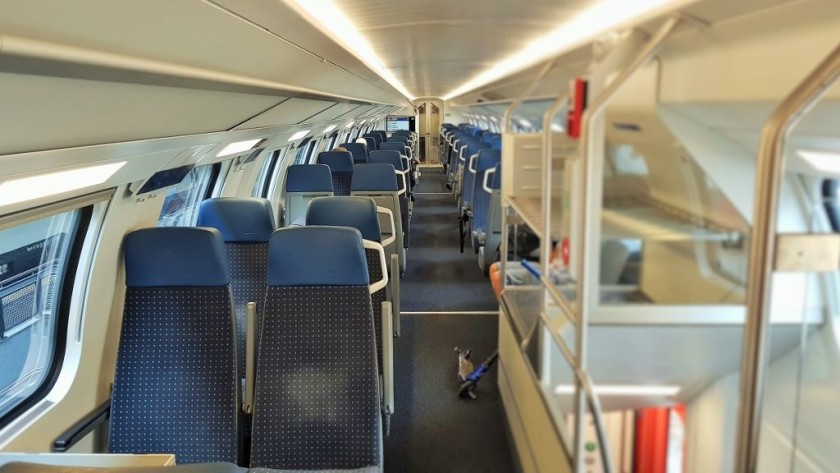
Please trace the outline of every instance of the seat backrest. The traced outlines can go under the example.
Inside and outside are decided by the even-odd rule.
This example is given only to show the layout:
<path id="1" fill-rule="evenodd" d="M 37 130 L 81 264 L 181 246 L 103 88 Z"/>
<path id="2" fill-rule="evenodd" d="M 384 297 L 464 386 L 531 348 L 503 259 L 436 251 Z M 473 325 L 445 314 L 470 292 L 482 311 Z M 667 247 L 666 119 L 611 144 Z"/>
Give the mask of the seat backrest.
<path id="1" fill-rule="evenodd" d="M 344 196 L 349 195 L 354 163 L 351 152 L 338 151 L 320 152 L 316 163 L 329 166 L 332 178 L 334 196 Z"/>
<path id="2" fill-rule="evenodd" d="M 276 228 L 270 201 L 266 199 L 256 198 L 214 198 L 203 201 L 199 209 L 197 225 L 201 227 L 209 227 L 217 229 L 223 238 L 228 259 L 230 274 L 230 281 L 237 324 L 238 364 L 240 373 L 245 373 L 245 353 L 246 307 L 248 302 L 255 302 L 259 313 L 265 297 L 265 289 L 268 242 L 271 234 Z"/>
<path id="3" fill-rule="evenodd" d="M 479 151 L 477 160 L 475 164 L 476 173 L 474 174 L 471 206 L 473 215 L 472 226 L 473 230 L 478 230 L 485 231 L 491 194 L 488 189 L 492 190 L 490 183 L 491 179 L 487 181 L 487 190 L 484 186 L 485 182 L 485 175 L 491 170 L 494 172 L 501 159 L 501 153 L 499 150 L 483 149 Z"/>
<path id="4" fill-rule="evenodd" d="M 394 134 L 389 139 L 388 137 L 388 142 L 401 142 L 407 145 L 409 142 L 409 140 L 407 136 Z"/>
<path id="5" fill-rule="evenodd" d="M 406 242 L 405 231 L 403 227 L 403 203 L 400 198 L 398 181 L 396 175 L 396 170 L 393 165 L 381 163 L 358 164 L 354 171 L 354 176 L 351 188 L 351 195 L 371 198 L 379 206 L 385 207 L 392 212 L 394 219 L 394 224 L 397 241 Z M 386 217 L 380 215 L 380 227 L 383 233 L 383 239 L 391 235 L 387 231 L 388 223 L 384 222 Z M 401 268 L 405 267 L 405 256 L 403 251 L 400 255 Z M 388 248 L 388 257 L 394 253 L 393 249 Z"/>
<path id="6" fill-rule="evenodd" d="M 492 143 L 493 139 L 500 136 L 498 133 L 485 132 L 480 138 L 481 141 L 489 143 Z"/>
<path id="7" fill-rule="evenodd" d="M 490 148 L 490 144 L 482 142 L 478 140 L 473 140 L 468 144 L 464 153 L 466 170 L 464 171 L 463 178 L 462 206 L 467 207 L 471 206 L 473 190 L 473 185 L 475 178 L 475 165 L 478 158 L 478 154 L 481 150 Z"/>
<path id="8" fill-rule="evenodd" d="M 188 227 L 164 227 L 137 230 L 126 235 L 123 244 L 126 291 L 112 397 L 109 442 L 109 453 L 175 453 L 177 463 L 216 462 L 238 462 L 240 427 L 240 375 L 237 371 L 236 329 L 232 306 L 228 265 L 222 236 L 216 229 Z"/>
<path id="9" fill-rule="evenodd" d="M 398 174 L 398 184 L 400 192 L 406 190 L 406 183 L 405 171 L 407 171 L 404 160 L 401 158 L 401 154 L 397 151 L 393 150 L 380 150 L 371 152 L 370 157 L 370 163 L 378 163 L 391 164 L 395 169 Z"/>
<path id="10" fill-rule="evenodd" d="M 490 142 L 492 150 L 493 149 L 497 149 L 501 150 L 502 143 L 502 139 L 501 135 L 497 135 L 490 138 Z"/>
<path id="11" fill-rule="evenodd" d="M 292 165 L 287 168 L 284 186 L 284 214 L 283 225 L 287 226 L 304 217 L 309 200 L 316 197 L 333 195 L 332 177 L 329 166 L 322 164 L 312 164 L 308 165 Z"/>
<path id="12" fill-rule="evenodd" d="M 379 151 L 397 151 L 399 154 L 407 156 L 406 151 L 406 147 L 405 143 L 399 142 L 385 142 L 380 145 Z"/>
<path id="13" fill-rule="evenodd" d="M 353 157 L 354 164 L 366 163 L 368 160 L 368 149 L 366 144 L 360 143 L 344 143 L 339 146 L 346 148 L 352 155 Z"/>
<path id="14" fill-rule="evenodd" d="M 375 138 L 371 135 L 370 134 L 366 134 L 356 139 L 359 140 L 364 140 L 367 146 L 368 154 L 372 151 L 377 149 L 377 146 Z"/>
<path id="15" fill-rule="evenodd" d="M 250 466 L 287 470 L 348 470 L 382 465 L 382 433 L 375 340 L 367 264 L 359 230 L 343 227 L 306 226 L 280 229 L 270 239 L 266 298 L 257 364 Z"/>
<path id="16" fill-rule="evenodd" d="M 387 132 L 383 130 L 375 130 L 370 133 L 378 135 L 380 139 L 379 138 L 378 144 L 380 144 L 387 141 L 388 135 L 387 137 Z"/>
<path id="17" fill-rule="evenodd" d="M 375 141 L 373 147 L 369 146 L 369 152 L 378 149 L 379 145 L 383 140 L 381 136 L 377 133 L 370 132 L 362 136 L 366 138 L 371 138 Z"/>
<path id="18" fill-rule="evenodd" d="M 376 205 L 372 199 L 361 197 L 326 197 L 312 200 L 309 207 L 306 220 L 306 226 L 335 226 L 355 228 L 360 232 L 362 239 L 381 244 L 382 238 Z M 381 310 L 382 302 L 386 300 L 387 296 L 386 288 L 384 287 L 371 294 L 377 346 L 377 354 L 379 373 L 383 372 L 383 351 Z M 365 247 L 365 252 L 368 268 L 370 281 L 375 282 L 383 279 L 382 269 L 379 249 Z"/>

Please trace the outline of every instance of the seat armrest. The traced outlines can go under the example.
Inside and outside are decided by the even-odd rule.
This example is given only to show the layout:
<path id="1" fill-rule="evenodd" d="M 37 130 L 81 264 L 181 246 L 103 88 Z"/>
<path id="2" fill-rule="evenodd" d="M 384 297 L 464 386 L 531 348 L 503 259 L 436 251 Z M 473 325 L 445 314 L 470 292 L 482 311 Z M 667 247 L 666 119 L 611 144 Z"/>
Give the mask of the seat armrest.
<path id="1" fill-rule="evenodd" d="M 392 297 L 394 329 L 393 334 L 394 337 L 401 337 L 401 320 L 400 297 L 400 277 L 392 277 L 392 292 L 391 290 Z M 390 263 L 392 276 L 400 274 L 399 256 L 396 254 L 392 254 Z"/>
<path id="2" fill-rule="evenodd" d="M 71 448 L 79 441 L 108 420 L 110 417 L 111 399 L 108 399 L 63 432 L 54 440 L 52 448 L 53 452 L 65 452 Z"/>
<path id="3" fill-rule="evenodd" d="M 383 301 L 381 306 L 382 328 L 382 333 L 379 335 L 382 337 L 383 359 L 384 401 L 385 414 L 392 414 L 394 411 L 394 387 L 393 364 L 393 321 L 392 306 L 389 301 Z"/>
<path id="4" fill-rule="evenodd" d="M 377 206 L 377 213 L 383 214 L 389 217 L 390 224 L 391 236 L 387 238 L 382 240 L 382 246 L 386 247 L 395 242 L 397 237 L 396 236 L 396 229 L 394 217 L 393 212 L 389 209 L 385 207 Z"/>
<path id="5" fill-rule="evenodd" d="M 379 243 L 368 240 L 362 240 L 363 247 L 367 249 L 373 249 L 377 251 L 379 256 L 382 274 L 382 279 L 379 281 L 371 281 L 369 289 L 370 293 L 372 294 L 386 287 L 387 287 L 389 279 L 388 274 L 388 266 L 383 246 Z"/>

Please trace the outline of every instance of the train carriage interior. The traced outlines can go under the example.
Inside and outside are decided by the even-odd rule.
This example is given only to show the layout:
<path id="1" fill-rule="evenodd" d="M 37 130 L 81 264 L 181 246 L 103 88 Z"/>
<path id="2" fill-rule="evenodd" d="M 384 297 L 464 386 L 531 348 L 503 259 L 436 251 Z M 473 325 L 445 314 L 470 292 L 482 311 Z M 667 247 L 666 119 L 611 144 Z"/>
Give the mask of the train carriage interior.
<path id="1" fill-rule="evenodd" d="M 408 2 L 373 0 L 0 0 L 0 473 L 467 472 L 496 473 L 826 473 L 840 471 L 840 324 L 840 3 L 836 0 L 419 0 Z"/>

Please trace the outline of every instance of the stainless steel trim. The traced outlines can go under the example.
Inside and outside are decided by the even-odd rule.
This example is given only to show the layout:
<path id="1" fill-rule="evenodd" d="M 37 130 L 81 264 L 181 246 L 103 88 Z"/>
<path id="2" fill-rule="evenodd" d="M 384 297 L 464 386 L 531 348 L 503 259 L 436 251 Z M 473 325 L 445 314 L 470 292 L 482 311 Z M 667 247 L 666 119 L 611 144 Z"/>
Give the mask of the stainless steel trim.
<path id="1" fill-rule="evenodd" d="M 749 268 L 746 297 L 747 316 L 743 343 L 738 427 L 734 471 L 740 473 L 753 473 L 757 468 L 760 421 L 761 417 L 770 308 L 770 294 L 776 239 L 776 221 L 780 190 L 784 175 L 785 157 L 783 150 L 785 138 L 802 117 L 840 76 L 840 44 L 779 104 L 764 126 L 757 159 L 753 226 L 751 235 Z"/>

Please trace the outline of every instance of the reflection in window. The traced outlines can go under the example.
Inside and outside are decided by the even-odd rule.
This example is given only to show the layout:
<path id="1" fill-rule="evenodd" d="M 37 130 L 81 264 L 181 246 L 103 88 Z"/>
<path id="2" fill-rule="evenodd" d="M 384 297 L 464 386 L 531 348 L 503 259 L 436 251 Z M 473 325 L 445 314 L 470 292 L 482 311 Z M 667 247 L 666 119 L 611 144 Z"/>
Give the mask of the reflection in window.
<path id="1" fill-rule="evenodd" d="M 0 359 L 3 365 L 0 375 L 0 416 L 4 416 L 35 393 L 47 381 L 55 355 L 57 323 L 61 287 L 79 220 L 81 211 L 75 210 L 9 228 L 0 231 Z"/>
<path id="2" fill-rule="evenodd" d="M 194 169 L 177 185 L 168 191 L 158 220 L 158 227 L 193 226 L 197 223 L 197 214 L 199 203 L 205 199 L 212 183 L 214 174 L 213 165 L 205 165 Z"/>
<path id="3" fill-rule="evenodd" d="M 645 176 L 649 174 L 647 164 L 644 157 L 636 151 L 632 145 L 626 144 L 620 144 L 615 146 L 611 146 L 610 152 L 617 174 Z"/>

